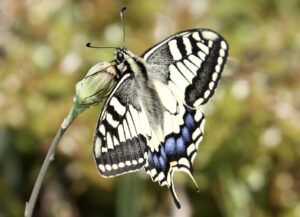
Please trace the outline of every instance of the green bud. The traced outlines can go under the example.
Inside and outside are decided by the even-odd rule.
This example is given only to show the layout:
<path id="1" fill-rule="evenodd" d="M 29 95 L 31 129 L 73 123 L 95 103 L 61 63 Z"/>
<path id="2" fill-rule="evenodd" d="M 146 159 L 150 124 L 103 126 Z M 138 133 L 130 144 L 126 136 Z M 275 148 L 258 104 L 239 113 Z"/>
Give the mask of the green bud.
<path id="1" fill-rule="evenodd" d="M 98 63 L 91 68 L 83 79 L 76 84 L 76 92 L 75 101 L 82 105 L 89 105 L 97 103 L 103 101 L 108 95 L 116 84 L 114 77 L 116 75 L 116 71 L 114 67 L 111 63 L 102 61 Z"/>

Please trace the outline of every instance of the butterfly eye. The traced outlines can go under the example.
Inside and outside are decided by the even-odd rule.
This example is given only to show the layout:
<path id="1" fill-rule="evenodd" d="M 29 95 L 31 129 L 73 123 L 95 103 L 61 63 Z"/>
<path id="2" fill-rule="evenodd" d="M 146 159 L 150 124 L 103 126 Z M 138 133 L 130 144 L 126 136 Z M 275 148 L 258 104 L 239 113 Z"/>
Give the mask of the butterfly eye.
<path id="1" fill-rule="evenodd" d="M 116 56 L 117 60 L 120 62 L 122 62 L 124 60 L 124 56 L 123 53 L 119 52 L 118 52 Z"/>

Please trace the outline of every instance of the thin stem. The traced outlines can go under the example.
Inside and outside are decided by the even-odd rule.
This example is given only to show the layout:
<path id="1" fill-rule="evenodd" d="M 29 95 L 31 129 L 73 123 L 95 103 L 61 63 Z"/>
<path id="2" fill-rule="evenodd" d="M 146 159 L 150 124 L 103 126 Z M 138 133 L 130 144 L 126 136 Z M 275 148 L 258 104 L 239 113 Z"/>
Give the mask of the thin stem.
<path id="1" fill-rule="evenodd" d="M 53 141 L 44 160 L 43 164 L 36 181 L 32 192 L 29 200 L 26 204 L 25 208 L 24 217 L 31 217 L 33 212 L 38 195 L 39 194 L 42 183 L 50 162 L 54 160 L 55 151 L 59 142 L 63 135 L 66 130 L 77 116 L 88 107 L 84 106 L 86 107 L 80 105 L 75 102 L 74 106 L 73 107 L 68 115 L 64 120 Z"/>
<path id="2" fill-rule="evenodd" d="M 46 172 L 50 163 L 54 158 L 54 154 L 57 146 L 66 129 L 65 129 L 61 127 L 57 133 L 50 147 L 46 157 L 45 158 L 41 169 L 37 179 L 34 186 L 33 190 L 31 194 L 29 202 L 26 203 L 25 211 L 24 216 L 27 217 L 31 217 L 36 201 L 38 195 L 41 187 L 42 182 L 44 178 Z"/>

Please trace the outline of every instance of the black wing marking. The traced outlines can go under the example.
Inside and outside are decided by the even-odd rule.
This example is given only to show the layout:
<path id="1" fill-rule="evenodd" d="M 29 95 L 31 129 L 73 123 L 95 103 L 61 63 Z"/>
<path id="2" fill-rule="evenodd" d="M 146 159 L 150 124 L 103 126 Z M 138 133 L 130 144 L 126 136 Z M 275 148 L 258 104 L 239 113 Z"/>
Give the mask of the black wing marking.
<path id="1" fill-rule="evenodd" d="M 96 130 L 93 143 L 93 151 L 96 164 L 99 171 L 102 176 L 109 177 L 119 175 L 128 172 L 132 172 L 137 170 L 144 166 L 145 162 L 144 155 L 146 151 L 146 136 L 143 131 L 145 125 L 141 126 L 141 123 L 146 122 L 143 118 L 142 109 L 139 104 L 135 102 L 137 94 L 134 82 L 130 75 L 126 74 L 119 82 L 107 100 L 103 108 L 97 124 Z"/>
<path id="2" fill-rule="evenodd" d="M 169 86 L 169 87 L 177 98 L 184 102 L 184 104 L 191 108 L 197 108 L 201 105 L 206 103 L 213 95 L 219 80 L 228 55 L 228 43 L 217 33 L 208 29 L 193 29 L 174 34 L 145 52 L 142 56 L 148 65 L 148 75 L 161 81 Z"/>

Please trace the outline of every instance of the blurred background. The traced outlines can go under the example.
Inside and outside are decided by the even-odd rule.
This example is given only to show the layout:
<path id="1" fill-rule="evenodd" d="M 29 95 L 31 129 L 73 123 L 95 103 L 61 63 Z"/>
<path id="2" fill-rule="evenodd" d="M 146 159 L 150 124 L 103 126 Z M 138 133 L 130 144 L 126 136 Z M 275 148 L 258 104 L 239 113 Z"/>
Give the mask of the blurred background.
<path id="1" fill-rule="evenodd" d="M 141 54 L 148 48 L 171 34 L 185 29 L 202 27 L 214 29 L 227 39 L 230 46 L 230 57 L 215 95 L 204 108 L 207 119 L 204 139 L 200 146 L 194 165 L 196 179 L 201 192 L 196 192 L 192 182 L 184 173 L 175 174 L 175 185 L 183 208 L 177 211 L 167 188 L 152 182 L 147 174 L 143 171 L 114 178 L 106 179 L 99 175 L 92 156 L 92 139 L 101 106 L 92 107 L 80 115 L 67 131 L 59 145 L 56 157 L 47 172 L 33 216 L 78 217 L 140 216 L 151 217 L 179 216 L 224 217 L 300 217 L 300 13 L 300 1 L 296 0 L 222 0 L 136 0 L 128 1 L 106 0 L 54 0 L 50 1 L 30 0 L 0 0 L 0 217 L 12 217 L 23 216 L 25 202 L 29 197 L 49 146 L 64 118 L 72 106 L 76 82 L 81 80 L 91 66 L 102 60 L 111 61 L 115 51 L 107 49 L 91 49 L 84 47 L 87 42 L 102 46 L 120 46 L 122 42 L 122 31 L 119 12 L 124 5 L 128 6 L 125 16 L 126 32 L 126 47 L 137 54 Z"/>

